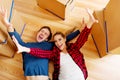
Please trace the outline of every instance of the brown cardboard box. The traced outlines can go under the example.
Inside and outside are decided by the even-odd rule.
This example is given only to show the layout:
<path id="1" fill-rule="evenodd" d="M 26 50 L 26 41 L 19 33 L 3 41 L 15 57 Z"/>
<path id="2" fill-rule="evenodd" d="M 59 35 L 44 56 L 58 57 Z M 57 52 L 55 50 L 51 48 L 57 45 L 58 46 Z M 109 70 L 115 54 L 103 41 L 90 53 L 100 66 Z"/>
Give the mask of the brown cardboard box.
<path id="1" fill-rule="evenodd" d="M 120 47 L 120 8 L 119 10 L 120 4 L 119 5 L 120 1 L 120 0 L 110 0 L 109 4 L 107 5 L 104 11 L 105 20 L 107 29 L 107 33 L 108 43 L 108 51 L 110 51 L 118 47 Z"/>
<path id="2" fill-rule="evenodd" d="M 10 44 L 13 42 L 10 40 L 10 36 L 9 38 L 6 27 L 0 22 L 0 55 L 6 56 L 9 57 L 13 57 L 14 52 L 15 53 L 11 47 L 10 48 Z M 7 15 L 8 19 L 10 17 L 10 13 L 12 2 L 12 0 L 0 0 L 0 6 L 6 9 L 7 9 L 7 10 L 8 15 L 7 13 L 8 17 Z"/>
<path id="3" fill-rule="evenodd" d="M 116 48 L 120 46 L 120 36 L 119 38 L 120 30 L 119 32 L 120 28 L 120 24 L 119 19 L 120 21 L 120 15 L 119 17 L 120 13 L 120 10 L 118 9 L 120 6 L 119 4 L 120 2 L 119 0 L 117 0 L 117 4 L 115 0 L 110 0 L 110 1 L 105 8 L 105 9 L 95 11 L 95 15 L 96 17 L 99 21 L 99 23 L 93 26 L 92 33 L 93 37 L 95 41 L 96 46 L 98 50 L 98 53 L 99 51 L 101 57 L 105 55 Z"/>
<path id="4" fill-rule="evenodd" d="M 103 8 L 102 10 L 98 10 L 94 12 L 94 16 L 95 16 L 97 20 L 98 18 L 99 23 L 94 24 L 92 28 L 91 34 L 94 42 L 99 55 L 101 57 L 105 56 L 107 52 L 106 47 L 107 47 L 106 42 L 106 35 L 104 25 L 104 21 L 103 12 Z"/>
<path id="5" fill-rule="evenodd" d="M 0 55 L 8 57 L 13 57 L 16 51 L 16 48 L 7 31 L 6 27 L 0 22 Z M 13 27 L 15 27 L 18 32 L 21 33 L 24 23 L 21 17 L 17 11 L 16 10 L 15 11 L 13 7 L 12 11 L 11 20 L 10 18 L 12 25 L 13 23 Z M 2 0 L 2 3 L 0 3 L 0 6 L 2 6 L 7 9 L 8 15 L 8 19 L 10 14 L 10 9 L 8 8 L 11 8 L 12 0 Z"/>
<path id="6" fill-rule="evenodd" d="M 59 17 L 63 19 L 67 18 L 70 14 L 70 12 L 74 7 L 74 0 L 37 0 L 37 2 L 40 7 L 45 9 L 49 11 Z"/>
<path id="7" fill-rule="evenodd" d="M 120 30 L 119 32 L 120 28 L 120 21 L 119 23 L 120 17 L 120 10 L 118 9 L 120 6 L 119 4 L 120 2 L 119 0 L 109 0 L 103 1 L 103 4 L 99 3 L 101 4 L 95 3 L 98 4 L 98 6 L 91 4 L 92 5 L 87 5 L 87 3 L 90 3 L 90 0 L 86 0 L 84 1 L 78 1 L 79 5 L 80 3 L 82 4 L 78 6 L 84 7 L 88 7 L 94 10 L 95 10 L 94 15 L 99 21 L 99 23 L 93 25 L 92 32 L 92 36 L 96 47 L 100 57 L 102 57 L 109 53 L 113 50 L 119 47 L 120 45 L 120 36 L 119 38 Z M 96 2 L 92 2 L 94 3 Z M 95 6 L 97 7 L 94 7 Z"/>

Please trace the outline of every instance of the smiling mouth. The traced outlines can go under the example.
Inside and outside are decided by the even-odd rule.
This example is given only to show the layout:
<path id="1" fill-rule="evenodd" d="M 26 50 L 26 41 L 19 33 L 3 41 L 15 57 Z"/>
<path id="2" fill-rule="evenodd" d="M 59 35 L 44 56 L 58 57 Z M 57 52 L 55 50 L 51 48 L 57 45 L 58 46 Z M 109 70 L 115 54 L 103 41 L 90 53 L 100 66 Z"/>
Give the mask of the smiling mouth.
<path id="1" fill-rule="evenodd" d="M 43 39 L 40 35 L 39 38 L 39 39 Z"/>
<path id="2" fill-rule="evenodd" d="M 63 44 L 62 44 L 57 47 L 60 48 L 61 48 Z"/>

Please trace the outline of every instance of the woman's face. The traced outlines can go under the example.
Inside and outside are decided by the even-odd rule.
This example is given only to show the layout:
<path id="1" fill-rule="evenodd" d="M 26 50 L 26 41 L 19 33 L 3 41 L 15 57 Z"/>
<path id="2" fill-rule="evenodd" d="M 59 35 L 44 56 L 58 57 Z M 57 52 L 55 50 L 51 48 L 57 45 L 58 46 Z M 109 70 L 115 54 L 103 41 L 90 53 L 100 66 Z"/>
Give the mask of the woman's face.
<path id="1" fill-rule="evenodd" d="M 37 34 L 37 37 L 36 38 L 37 42 L 41 42 L 46 40 L 47 41 L 50 34 L 50 31 L 46 28 L 41 29 Z"/>
<path id="2" fill-rule="evenodd" d="M 65 48 L 66 44 L 66 39 L 64 38 L 59 34 L 58 34 L 54 36 L 55 45 L 61 50 L 63 50 Z"/>

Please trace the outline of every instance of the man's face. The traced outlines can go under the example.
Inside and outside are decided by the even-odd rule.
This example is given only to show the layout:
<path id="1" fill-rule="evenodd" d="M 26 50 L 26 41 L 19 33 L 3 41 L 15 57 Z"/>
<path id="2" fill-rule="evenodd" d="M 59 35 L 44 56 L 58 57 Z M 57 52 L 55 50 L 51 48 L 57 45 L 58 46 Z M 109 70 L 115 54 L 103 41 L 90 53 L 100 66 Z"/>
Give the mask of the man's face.
<path id="1" fill-rule="evenodd" d="M 50 31 L 46 28 L 41 29 L 37 34 L 37 37 L 36 38 L 37 42 L 47 41 L 50 34 Z"/>

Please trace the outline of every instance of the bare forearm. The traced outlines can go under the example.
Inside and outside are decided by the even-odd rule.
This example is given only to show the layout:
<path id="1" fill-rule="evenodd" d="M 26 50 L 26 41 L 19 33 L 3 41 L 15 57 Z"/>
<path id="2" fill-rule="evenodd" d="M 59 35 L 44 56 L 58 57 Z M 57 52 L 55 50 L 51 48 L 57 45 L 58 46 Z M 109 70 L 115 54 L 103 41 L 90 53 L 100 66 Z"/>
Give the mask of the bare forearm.
<path id="1" fill-rule="evenodd" d="M 9 33 L 10 32 L 14 32 L 14 29 L 11 23 L 6 20 L 2 20 L 2 22 L 6 27 Z"/>
<path id="2" fill-rule="evenodd" d="M 6 9 L 2 7 L 0 9 L 0 20 L 6 27 L 9 33 L 10 32 L 14 32 L 14 28 L 13 28 L 11 23 L 8 21 L 7 16 L 7 9 Z"/>

